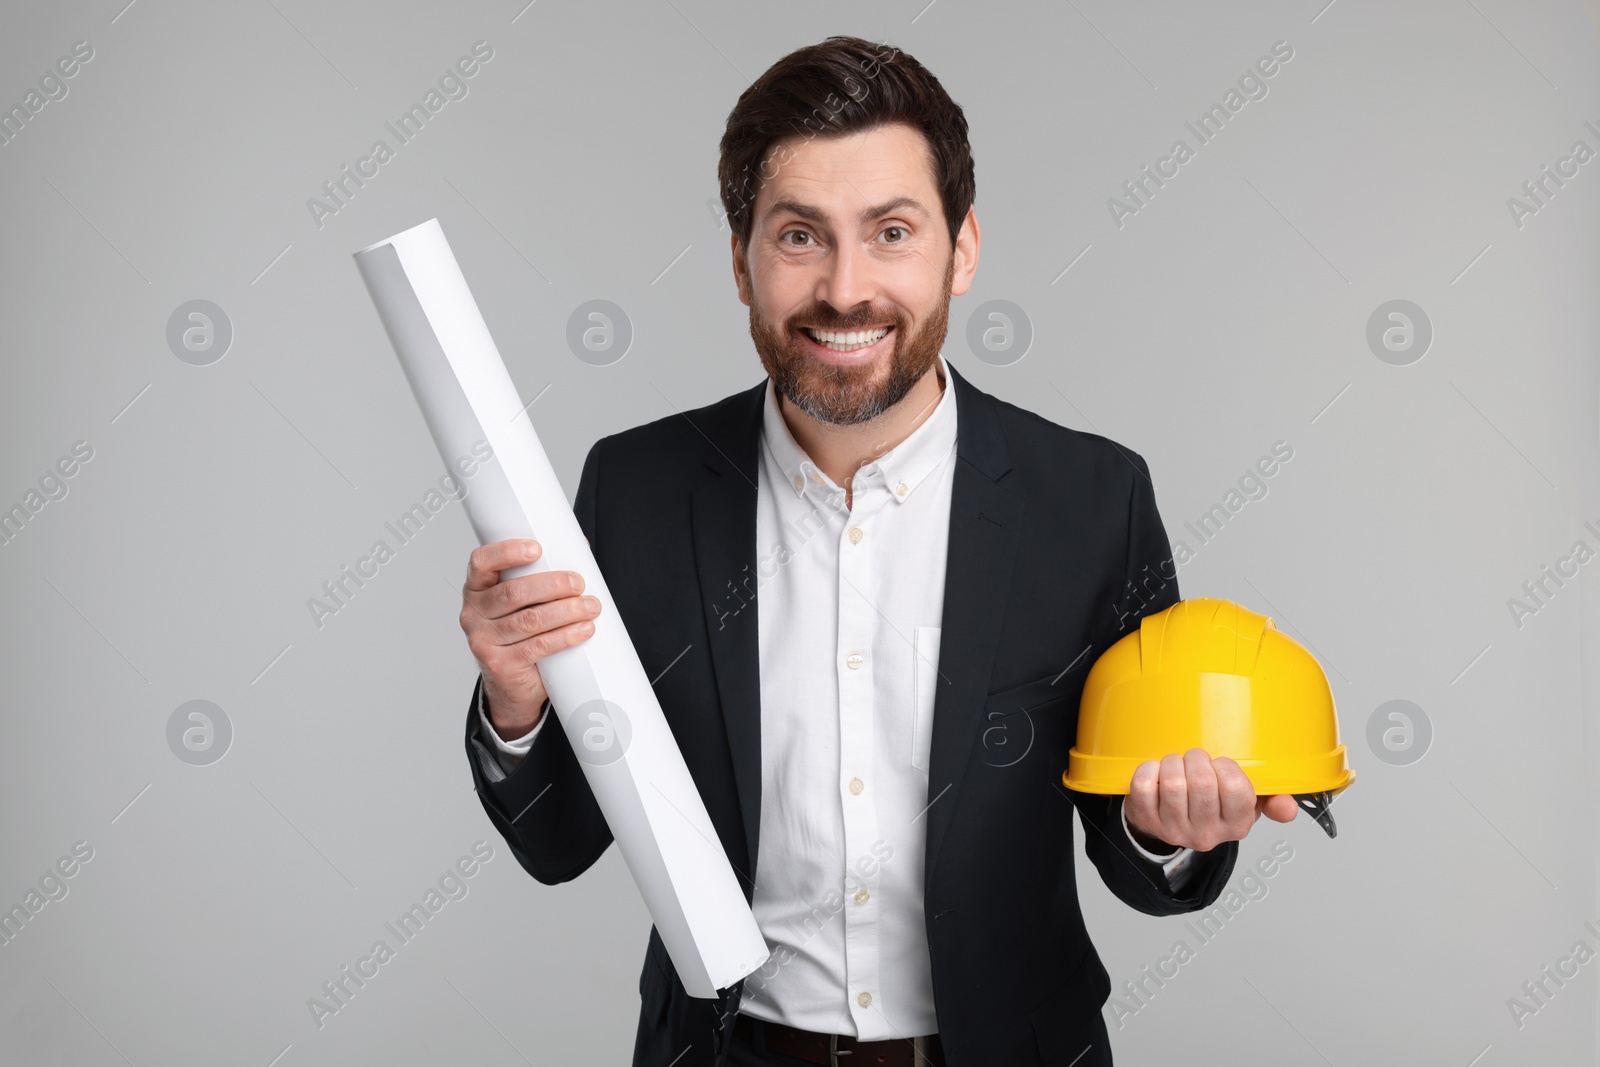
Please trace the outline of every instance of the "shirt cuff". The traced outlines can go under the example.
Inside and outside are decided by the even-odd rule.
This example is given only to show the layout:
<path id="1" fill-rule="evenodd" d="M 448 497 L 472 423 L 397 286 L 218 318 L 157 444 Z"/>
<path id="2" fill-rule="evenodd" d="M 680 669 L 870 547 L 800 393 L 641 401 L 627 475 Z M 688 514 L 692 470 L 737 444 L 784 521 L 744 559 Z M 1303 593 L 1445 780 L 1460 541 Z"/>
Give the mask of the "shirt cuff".
<path id="1" fill-rule="evenodd" d="M 486 698 L 480 686 L 478 700 L 478 711 L 483 733 L 500 753 L 524 758 L 530 749 L 534 739 L 548 719 L 552 706 L 548 697 L 542 707 L 542 713 L 538 723 L 525 734 L 510 741 L 503 740 L 492 726 L 487 713 Z"/>
<path id="2" fill-rule="evenodd" d="M 477 751 L 486 777 L 491 783 L 503 781 L 520 766 L 545 723 L 554 714 L 552 702 L 547 698 L 542 708 L 541 716 L 537 724 L 525 734 L 510 741 L 502 740 L 488 719 L 486 700 L 480 684 L 478 697 L 479 735 L 488 738 L 493 747 L 492 752 L 478 736 L 471 740 Z"/>
<path id="3" fill-rule="evenodd" d="M 1150 862 L 1161 864 L 1170 886 L 1176 891 L 1188 880 L 1185 874 L 1189 871 L 1194 853 L 1193 848 L 1179 847 L 1166 854 L 1152 853 L 1141 845 L 1135 838 L 1127 820 L 1125 803 L 1119 805 L 1122 824 L 1130 842 L 1141 856 Z"/>

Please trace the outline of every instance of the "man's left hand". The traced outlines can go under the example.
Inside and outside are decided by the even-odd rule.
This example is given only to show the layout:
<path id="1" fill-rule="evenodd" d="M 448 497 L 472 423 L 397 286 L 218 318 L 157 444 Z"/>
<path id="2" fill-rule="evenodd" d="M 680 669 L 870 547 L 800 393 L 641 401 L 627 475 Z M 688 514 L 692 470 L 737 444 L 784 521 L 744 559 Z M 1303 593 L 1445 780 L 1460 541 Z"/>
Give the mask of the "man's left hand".
<path id="1" fill-rule="evenodd" d="M 1126 819 L 1140 845 L 1153 852 L 1166 852 L 1175 847 L 1187 847 L 1203 852 L 1229 841 L 1242 840 L 1262 813 L 1277 822 L 1292 822 L 1300 808 L 1292 795 L 1257 796 L 1249 778 L 1232 758 L 1224 757 L 1210 758 L 1204 749 L 1194 747 L 1181 756 L 1171 753 L 1159 761 L 1147 760 L 1136 769 L 1125 804 Z"/>

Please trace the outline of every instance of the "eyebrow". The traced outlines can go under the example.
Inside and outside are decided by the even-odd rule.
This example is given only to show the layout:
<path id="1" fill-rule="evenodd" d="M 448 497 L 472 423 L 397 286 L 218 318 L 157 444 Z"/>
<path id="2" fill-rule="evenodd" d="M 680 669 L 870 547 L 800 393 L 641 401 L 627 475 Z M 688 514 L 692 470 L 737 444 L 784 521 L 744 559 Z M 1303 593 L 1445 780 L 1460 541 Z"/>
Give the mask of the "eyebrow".
<path id="1" fill-rule="evenodd" d="M 864 223 L 902 209 L 906 209 L 925 218 L 931 217 L 927 209 L 912 197 L 901 195 L 892 198 L 880 204 L 864 208 L 859 216 L 859 222 Z M 782 213 L 790 213 L 812 222 L 824 222 L 824 213 L 816 207 L 786 197 L 778 200 L 771 205 L 766 214 L 767 219 Z"/>

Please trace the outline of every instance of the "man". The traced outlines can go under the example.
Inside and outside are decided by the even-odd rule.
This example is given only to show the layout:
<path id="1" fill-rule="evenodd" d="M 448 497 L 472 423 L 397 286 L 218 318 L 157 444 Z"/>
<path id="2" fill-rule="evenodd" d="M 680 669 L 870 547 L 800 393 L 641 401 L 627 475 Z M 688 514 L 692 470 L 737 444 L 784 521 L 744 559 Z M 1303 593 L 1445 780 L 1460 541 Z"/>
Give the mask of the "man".
<path id="1" fill-rule="evenodd" d="M 1144 459 L 1106 438 L 1064 428 L 974 388 L 941 355 L 950 297 L 969 290 L 981 245 L 964 115 L 912 57 L 856 38 L 834 38 L 781 59 L 742 95 L 728 120 L 719 171 L 730 223 L 733 271 L 767 381 L 715 403 L 601 439 L 587 454 L 574 508 L 617 604 L 594 604 L 573 572 L 545 572 L 498 583 L 499 572 L 538 558 L 532 542 L 496 542 L 473 552 L 460 620 L 482 671 L 467 721 L 467 753 L 485 810 L 526 870 L 547 885 L 578 877 L 612 841 L 563 729 L 552 730 L 537 661 L 587 638 L 600 611 L 619 610 L 773 955 L 719 1002 L 689 998 L 654 930 L 642 969 L 635 1065 L 788 1064 L 1111 1064 L 1102 1008 L 1111 983 L 1085 931 L 1075 885 L 1072 809 L 1083 819 L 1086 852 L 1118 898 L 1153 916 L 1207 908 L 1223 891 L 1242 839 L 1259 814 L 1292 820 L 1293 797 L 1258 798 L 1234 761 L 1195 749 L 1142 764 L 1124 798 L 1071 794 L 1061 787 L 1087 667 L 1141 618 L 1180 599 Z"/>

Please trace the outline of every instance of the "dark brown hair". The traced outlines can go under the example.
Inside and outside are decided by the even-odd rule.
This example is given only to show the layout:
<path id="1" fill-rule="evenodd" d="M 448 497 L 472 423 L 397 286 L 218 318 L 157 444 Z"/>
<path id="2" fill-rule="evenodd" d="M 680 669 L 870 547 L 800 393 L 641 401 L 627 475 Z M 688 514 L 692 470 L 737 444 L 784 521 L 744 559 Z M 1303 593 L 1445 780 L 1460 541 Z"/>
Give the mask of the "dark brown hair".
<path id="1" fill-rule="evenodd" d="M 975 196 L 975 172 L 963 109 L 951 99 L 937 79 L 913 57 L 895 48 L 850 36 L 833 36 L 821 43 L 800 48 L 777 61 L 745 90 L 730 113 L 720 145 L 718 175 L 721 198 L 730 226 L 746 248 L 750 242 L 755 198 L 761 184 L 775 176 L 767 157 L 773 145 L 787 137 L 843 135 L 901 121 L 921 131 L 929 145 L 934 181 L 940 195 L 952 245 Z"/>

